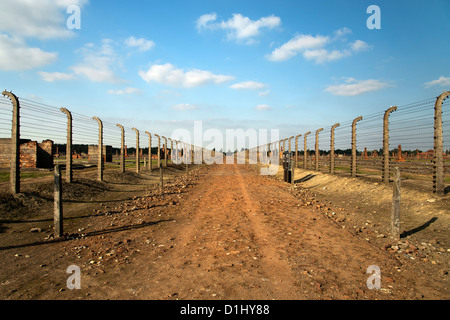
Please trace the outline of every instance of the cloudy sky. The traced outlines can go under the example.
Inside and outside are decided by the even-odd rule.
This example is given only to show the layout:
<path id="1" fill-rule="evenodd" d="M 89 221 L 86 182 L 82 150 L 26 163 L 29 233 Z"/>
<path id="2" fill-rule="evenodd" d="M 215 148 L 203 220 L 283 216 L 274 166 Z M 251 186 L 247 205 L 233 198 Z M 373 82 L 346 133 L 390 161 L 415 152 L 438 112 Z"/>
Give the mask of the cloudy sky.
<path id="1" fill-rule="evenodd" d="M 282 138 L 387 109 L 391 105 L 400 105 L 437 96 L 450 88 L 449 42 L 446 37 L 450 30 L 450 0 L 416 1 L 372 1 L 357 0 L 289 1 L 239 0 L 168 1 L 38 0 L 3 0 L 0 15 L 0 88 L 14 91 L 16 95 L 58 107 L 63 106 L 74 112 L 170 136 L 176 128 L 192 129 L 195 120 L 203 120 L 203 128 L 230 129 L 279 129 Z M 369 29 L 367 23 L 372 14 L 366 11 L 374 3 L 380 8 L 380 29 Z M 77 7 L 81 20 L 76 19 Z"/>

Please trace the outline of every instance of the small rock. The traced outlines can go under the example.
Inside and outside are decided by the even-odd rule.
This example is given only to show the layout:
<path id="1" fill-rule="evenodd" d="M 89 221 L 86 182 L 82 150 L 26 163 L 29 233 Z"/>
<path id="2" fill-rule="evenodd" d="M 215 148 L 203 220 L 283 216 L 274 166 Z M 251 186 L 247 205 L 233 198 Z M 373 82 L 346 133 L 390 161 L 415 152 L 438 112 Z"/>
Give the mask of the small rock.
<path id="1" fill-rule="evenodd" d="M 41 232 L 41 228 L 33 228 L 29 231 L 32 233 L 40 233 Z"/>

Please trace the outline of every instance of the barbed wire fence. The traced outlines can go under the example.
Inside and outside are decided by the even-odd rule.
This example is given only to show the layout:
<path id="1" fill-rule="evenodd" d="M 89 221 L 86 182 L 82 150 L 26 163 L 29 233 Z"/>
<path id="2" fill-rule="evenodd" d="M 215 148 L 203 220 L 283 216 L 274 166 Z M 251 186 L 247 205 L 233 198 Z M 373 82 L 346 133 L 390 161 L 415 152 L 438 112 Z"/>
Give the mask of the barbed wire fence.
<path id="1" fill-rule="evenodd" d="M 53 169 L 55 165 L 60 164 L 66 171 L 67 181 L 71 182 L 77 167 L 84 168 L 97 167 L 99 172 L 98 177 L 102 181 L 104 169 L 118 169 L 140 172 L 144 170 L 151 171 L 157 169 L 160 165 L 164 167 L 173 162 L 170 156 L 173 150 L 178 154 L 178 147 L 187 146 L 152 132 L 144 131 L 73 112 L 66 108 L 59 108 L 35 101 L 15 96 L 12 92 L 4 92 L 0 99 L 0 173 L 1 181 L 10 180 L 10 188 L 13 194 L 20 192 L 20 169 Z M 98 146 L 102 144 L 101 153 Z M 122 148 L 122 133 L 124 139 Z"/>
<path id="2" fill-rule="evenodd" d="M 402 179 L 412 184 L 429 189 L 440 179 L 439 186 L 443 193 L 450 174 L 450 101 L 442 99 L 441 137 L 436 137 L 435 123 L 437 98 L 433 97 L 401 106 L 391 108 L 355 118 L 326 127 L 313 130 L 306 137 L 304 132 L 297 140 L 297 167 L 345 176 L 362 177 L 388 182 L 393 173 L 394 167 L 400 167 Z M 53 168 L 54 164 L 68 164 L 67 158 L 71 157 L 74 166 L 97 166 L 99 171 L 104 171 L 103 166 L 116 169 L 121 167 L 122 141 L 120 124 L 103 121 L 98 122 L 92 117 L 69 111 L 71 120 L 71 155 L 66 154 L 69 115 L 60 108 L 23 98 L 17 98 L 11 93 L 3 92 L 6 96 L 0 96 L 0 169 L 4 172 L 13 166 L 27 168 Z M 128 170 L 155 169 L 161 165 L 165 166 L 170 159 L 167 155 L 173 148 L 185 146 L 191 150 L 190 146 L 172 141 L 161 135 L 123 126 L 124 140 L 124 160 L 123 167 Z M 281 148 L 288 148 L 289 140 L 291 144 L 291 153 L 295 151 L 296 140 L 292 136 L 279 143 L 273 143 L 272 148 L 282 157 Z M 436 175 L 436 140 L 440 140 L 443 156 L 441 174 Z M 11 191 L 16 192 L 20 189 L 14 186 L 21 179 L 10 170 Z M 388 160 L 386 164 L 384 143 L 385 129 L 388 134 Z M 14 97 L 20 102 L 20 116 L 14 113 Z M 100 142 L 103 146 L 101 154 L 98 149 L 100 131 L 102 135 Z M 334 146 L 334 164 L 331 163 L 331 150 Z M 14 132 L 14 124 L 19 119 L 18 132 Z M 389 127 L 385 128 L 385 118 L 387 118 Z M 333 142 L 330 133 L 334 127 Z M 14 142 L 15 137 L 19 137 L 20 141 Z M 98 162 L 100 153 L 103 161 Z"/>
<path id="3" fill-rule="evenodd" d="M 291 153 L 296 161 L 295 167 L 343 176 L 366 178 L 376 181 L 388 182 L 393 177 L 395 166 L 400 169 L 402 180 L 411 185 L 443 195 L 446 189 L 445 185 L 450 183 L 450 98 L 450 92 L 446 91 L 441 96 L 426 99 L 401 106 L 396 106 L 367 115 L 361 115 L 353 119 L 331 125 L 327 127 L 315 129 L 299 134 L 297 155 L 293 150 Z M 274 143 L 273 146 L 281 151 L 278 156 L 282 157 L 283 144 Z M 385 138 L 388 144 L 388 152 L 386 156 L 384 148 Z M 332 147 L 334 147 L 334 163 L 332 163 L 331 154 Z M 436 123 L 441 123 L 439 128 L 435 128 Z M 440 114 L 435 113 L 438 107 Z M 331 135 L 334 130 L 333 142 Z M 385 118 L 388 124 L 385 128 Z"/>

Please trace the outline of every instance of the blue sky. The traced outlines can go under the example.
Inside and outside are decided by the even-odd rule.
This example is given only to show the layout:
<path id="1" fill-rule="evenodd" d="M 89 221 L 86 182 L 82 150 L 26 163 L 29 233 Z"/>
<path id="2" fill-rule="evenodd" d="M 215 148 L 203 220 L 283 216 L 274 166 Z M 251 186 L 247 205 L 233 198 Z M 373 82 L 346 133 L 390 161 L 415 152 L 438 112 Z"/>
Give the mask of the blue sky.
<path id="1" fill-rule="evenodd" d="M 11 90 L 19 96 L 90 116 L 98 116 L 104 120 L 169 136 L 177 128 L 192 129 L 194 120 L 202 120 L 204 128 L 231 129 L 279 129 L 282 138 L 387 109 L 391 105 L 401 105 L 436 96 L 450 88 L 449 42 L 446 38 L 450 30 L 450 0 L 418 1 L 336 1 L 157 1 L 45 0 L 39 1 L 3 0 L 0 15 L 0 88 Z M 65 11 L 71 3 L 80 7 L 81 29 L 68 30 L 66 22 L 70 15 Z M 366 22 L 371 15 L 365 12 L 370 5 L 377 5 L 381 10 L 381 29 L 368 30 Z"/>

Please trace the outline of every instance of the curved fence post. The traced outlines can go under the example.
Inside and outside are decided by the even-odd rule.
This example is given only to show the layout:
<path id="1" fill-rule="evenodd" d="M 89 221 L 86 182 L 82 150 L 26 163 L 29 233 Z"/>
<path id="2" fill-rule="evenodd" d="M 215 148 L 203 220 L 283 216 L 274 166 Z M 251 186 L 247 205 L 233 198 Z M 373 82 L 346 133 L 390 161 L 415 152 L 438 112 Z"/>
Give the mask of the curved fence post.
<path id="1" fill-rule="evenodd" d="M 98 155 L 98 179 L 99 181 L 103 181 L 103 124 L 101 120 L 97 117 L 93 117 L 93 120 L 95 120 L 98 122 L 99 126 L 99 136 Z"/>
<path id="2" fill-rule="evenodd" d="M 323 132 L 323 128 L 321 128 L 316 131 L 315 152 L 315 170 L 318 171 L 319 171 L 319 134 L 322 130 Z"/>
<path id="3" fill-rule="evenodd" d="M 165 142 L 164 147 L 164 167 L 168 166 L 167 165 L 167 148 L 168 150 L 167 142 L 167 138 L 163 136 L 161 137 L 163 138 Z"/>
<path id="4" fill-rule="evenodd" d="M 68 183 L 72 183 L 73 179 L 72 164 L 72 115 L 70 111 L 68 109 L 64 108 L 60 108 L 60 111 L 66 114 L 67 116 L 67 132 L 66 153 L 66 182 Z"/>
<path id="5" fill-rule="evenodd" d="M 139 139 L 139 130 L 135 128 L 132 128 L 133 132 L 134 130 L 136 134 L 136 172 L 139 173 L 140 171 L 140 156 Z"/>
<path id="6" fill-rule="evenodd" d="M 123 126 L 119 124 L 117 124 L 115 125 L 121 129 L 121 145 L 120 164 L 120 169 L 121 173 L 125 173 L 125 131 Z"/>
<path id="7" fill-rule="evenodd" d="M 5 89 L 2 94 L 9 97 L 13 105 L 12 130 L 11 140 L 10 145 L 10 189 L 12 194 L 16 194 L 20 193 L 20 103 L 18 97 L 11 92 L 7 92 Z"/>
<path id="8" fill-rule="evenodd" d="M 383 125 L 383 172 L 382 181 L 388 183 L 389 181 L 389 169 L 390 165 L 389 156 L 389 116 L 392 112 L 397 110 L 397 106 L 393 106 L 386 110 L 384 114 Z"/>
<path id="9" fill-rule="evenodd" d="M 436 101 L 435 106 L 435 112 L 434 135 L 434 165 L 433 190 L 437 195 L 441 196 L 445 194 L 444 166 L 443 151 L 443 141 L 442 104 L 445 99 L 450 96 L 450 91 L 446 91 L 439 96 Z"/>
<path id="10" fill-rule="evenodd" d="M 172 165 L 173 163 L 173 140 L 170 138 L 167 139 L 171 142 L 170 155 L 170 161 Z"/>
<path id="11" fill-rule="evenodd" d="M 159 169 L 161 165 L 160 158 L 160 149 L 161 137 L 157 134 L 153 134 L 157 137 L 158 141 L 157 157 L 157 166 Z"/>
<path id="12" fill-rule="evenodd" d="M 152 163 L 151 152 L 152 144 L 151 137 L 151 133 L 147 131 L 144 132 L 149 136 L 149 156 L 148 154 L 149 160 L 149 169 L 151 173 L 152 170 Z"/>
<path id="13" fill-rule="evenodd" d="M 291 136 L 288 140 L 289 150 L 289 155 L 291 155 L 291 141 L 294 137 L 295 139 L 295 136 Z"/>
<path id="14" fill-rule="evenodd" d="M 354 119 L 352 123 L 352 150 L 351 169 L 351 175 L 352 177 L 356 177 L 357 166 L 356 161 L 357 157 L 356 156 L 356 123 L 364 118 L 361 116 L 359 117 Z"/>
<path id="15" fill-rule="evenodd" d="M 307 167 L 307 136 L 312 133 L 309 130 L 306 134 L 305 132 L 304 139 L 304 168 L 306 171 Z"/>
<path id="16" fill-rule="evenodd" d="M 301 134 L 300 134 L 295 137 L 295 167 L 298 167 L 298 138 L 301 137 Z"/>
<path id="17" fill-rule="evenodd" d="M 334 150 L 334 132 L 336 127 L 340 126 L 340 123 L 336 123 L 338 124 L 334 124 L 331 129 L 330 146 L 330 174 L 334 174 L 335 159 Z"/>

